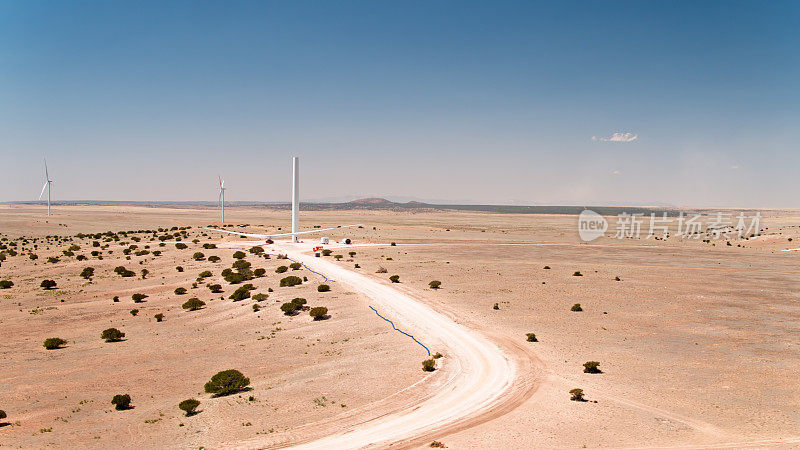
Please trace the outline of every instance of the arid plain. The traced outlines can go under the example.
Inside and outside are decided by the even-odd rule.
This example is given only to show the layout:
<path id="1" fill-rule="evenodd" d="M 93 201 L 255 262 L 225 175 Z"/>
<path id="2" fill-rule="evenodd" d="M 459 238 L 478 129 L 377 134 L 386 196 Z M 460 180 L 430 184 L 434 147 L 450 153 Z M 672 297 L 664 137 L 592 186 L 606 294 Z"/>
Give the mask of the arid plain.
<path id="1" fill-rule="evenodd" d="M 422 372 L 425 351 L 370 310 L 370 299 L 343 284 L 331 283 L 331 292 L 316 292 L 324 279 L 304 268 L 281 275 L 274 270 L 287 261 L 250 254 L 251 240 L 200 229 L 219 220 L 213 207 L 57 206 L 49 219 L 40 206 L 0 204 L 0 243 L 18 254 L 1 262 L 0 280 L 13 280 L 12 288 L 0 290 L 0 381 L 5 387 L 0 406 L 8 415 L 0 429 L 0 445 L 12 447 L 217 447 L 256 442 L 266 446 L 285 446 L 309 440 L 410 406 L 436 392 L 451 372 L 446 351 L 436 372 Z M 494 410 L 400 444 L 426 447 L 435 440 L 450 448 L 612 447 L 617 448 L 726 448 L 800 445 L 800 253 L 781 250 L 800 247 L 800 212 L 766 211 L 761 223 L 764 236 L 747 240 L 717 241 L 602 238 L 589 244 L 578 241 L 576 215 L 526 215 L 431 211 L 405 212 L 354 210 L 302 212 L 302 229 L 357 223 L 364 226 L 327 233 L 334 241 L 346 236 L 354 240 L 338 263 L 393 287 L 489 338 L 520 363 L 514 393 Z M 225 211 L 232 230 L 265 233 L 289 226 L 289 211 L 236 206 Z M 228 298 L 237 287 L 222 280 L 221 271 L 230 267 L 239 248 L 254 268 L 266 268 L 266 275 L 248 281 L 267 299 L 234 301 Z M 202 389 L 212 374 L 235 368 L 251 379 L 250 391 L 214 399 Z M 327 306 L 329 318 L 316 322 L 306 313 L 287 317 L 279 306 L 295 297 L 307 298 L 308 306 Z M 186 418 L 177 403 L 192 396 L 201 401 L 198 414 Z M 116 411 L 110 401 L 115 394 L 131 394 L 133 409 Z M 103 342 L 99 333 L 110 326 L 127 333 L 122 342 Z M 279 287 L 278 280 L 288 274 L 308 277 L 300 287 Z M 47 351 L 41 343 L 52 336 L 68 340 L 63 348 Z M 193 296 L 207 303 L 197 311 L 184 311 L 180 305 Z M 586 361 L 600 361 L 601 374 L 582 373 Z M 569 401 L 572 388 L 583 389 L 587 402 Z M 137 275 L 123 278 L 113 270 L 122 265 Z M 91 281 L 79 276 L 86 266 L 95 268 Z M 77 234 L 132 232 L 79 239 Z M 43 279 L 56 280 L 56 289 L 40 288 Z M 132 302 L 135 292 L 149 296 L 141 303 Z M 223 293 L 210 293 L 210 284 L 221 284 Z M 442 281 L 440 290 L 427 287 L 432 279 Z M 526 342 L 526 333 L 535 333 L 538 342 Z M 208 270 L 213 276 L 198 280 L 199 273 Z M 390 275 L 399 275 L 400 283 L 389 283 Z M 177 238 L 189 248 L 176 249 Z M 570 311 L 577 302 L 583 311 Z"/>

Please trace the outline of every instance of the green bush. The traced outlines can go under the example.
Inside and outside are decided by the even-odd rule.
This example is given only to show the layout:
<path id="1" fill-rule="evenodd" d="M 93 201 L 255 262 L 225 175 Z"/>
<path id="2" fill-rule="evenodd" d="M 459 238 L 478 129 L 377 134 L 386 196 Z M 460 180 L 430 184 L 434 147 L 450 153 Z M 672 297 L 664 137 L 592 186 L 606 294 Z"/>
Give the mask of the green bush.
<path id="1" fill-rule="evenodd" d="M 433 372 L 436 368 L 435 360 L 431 358 L 431 359 L 424 360 L 422 363 L 423 369 L 423 371 L 429 372 Z"/>
<path id="2" fill-rule="evenodd" d="M 493 309 L 495 310 L 499 310 L 500 308 L 499 309 L 499 305 L 500 304 L 496 303 L 493 305 Z"/>
<path id="3" fill-rule="evenodd" d="M 94 275 L 94 268 L 90 267 L 85 267 L 79 275 L 85 279 L 91 279 Z"/>
<path id="4" fill-rule="evenodd" d="M 439 289 L 441 285 L 441 282 L 437 280 L 434 280 L 429 282 L 429 287 L 432 289 Z"/>
<path id="5" fill-rule="evenodd" d="M 213 376 L 210 381 L 203 386 L 206 393 L 211 393 L 218 397 L 232 394 L 244 390 L 250 384 L 250 380 L 237 370 L 232 369 L 228 370 L 222 371 Z"/>
<path id="6" fill-rule="evenodd" d="M 325 284 L 320 284 L 319 286 L 318 284 L 317 291 L 320 292 L 327 292 L 331 289 L 329 285 Z"/>
<path id="7" fill-rule="evenodd" d="M 14 284 L 12 281 L 8 280 L 0 280 L 0 289 L 8 289 L 14 286 Z"/>
<path id="8" fill-rule="evenodd" d="M 240 251 L 236 251 L 232 256 L 236 259 L 242 259 L 246 257 L 246 255 L 244 252 Z"/>
<path id="9" fill-rule="evenodd" d="M 255 289 L 252 284 L 246 284 L 236 289 L 228 298 L 231 299 L 235 302 L 236 301 L 240 301 L 250 297 L 250 291 Z"/>
<path id="10" fill-rule="evenodd" d="M 261 277 L 265 276 L 266 272 L 267 271 L 263 268 L 258 268 L 253 271 L 253 275 L 256 277 Z"/>
<path id="11" fill-rule="evenodd" d="M 207 278 L 212 276 L 212 273 L 209 271 L 207 270 L 202 272 L 197 276 L 200 278 Z"/>
<path id="12" fill-rule="evenodd" d="M 49 350 L 58 349 L 60 348 L 67 343 L 67 341 L 63 339 L 59 338 L 49 338 L 45 340 L 44 341 L 43 345 L 45 349 Z"/>
<path id="13" fill-rule="evenodd" d="M 225 281 L 231 284 L 238 284 L 248 279 L 249 279 L 246 275 L 242 273 L 231 272 L 226 275 L 224 275 L 224 277 Z"/>
<path id="14" fill-rule="evenodd" d="M 216 247 L 216 245 L 212 243 L 205 243 L 204 245 L 203 243 L 203 248 L 206 249 L 215 249 Z"/>
<path id="15" fill-rule="evenodd" d="M 207 286 L 211 291 L 213 293 L 221 293 L 222 291 L 222 286 L 219 284 L 212 284 Z"/>
<path id="16" fill-rule="evenodd" d="M 155 318 L 157 322 L 162 322 L 164 317 L 164 314 L 162 313 L 158 313 L 154 315 L 154 319 Z"/>
<path id="17" fill-rule="evenodd" d="M 177 295 L 183 295 L 187 293 L 187 289 L 183 287 L 179 287 L 175 289 L 174 292 Z"/>
<path id="18" fill-rule="evenodd" d="M 256 255 L 260 255 L 260 254 L 264 253 L 264 249 L 262 247 L 258 246 L 254 246 L 249 249 L 249 253 Z"/>
<path id="19" fill-rule="evenodd" d="M 193 311 L 197 310 L 205 306 L 205 302 L 202 301 L 197 298 L 191 298 L 185 302 L 182 306 L 182 308 L 186 310 Z"/>
<path id="20" fill-rule="evenodd" d="M 583 310 L 580 304 L 578 302 L 571 307 L 571 311 L 575 312 L 579 312 L 583 311 Z"/>
<path id="21" fill-rule="evenodd" d="M 180 250 L 187 249 L 188 247 L 188 245 L 184 243 L 180 242 L 179 242 L 175 244 L 175 247 Z"/>
<path id="22" fill-rule="evenodd" d="M 179 273 L 182 273 L 184 270 L 185 269 L 181 266 L 177 266 L 176 269 Z"/>
<path id="23" fill-rule="evenodd" d="M 178 404 L 179 408 L 187 414 L 184 414 L 188 417 L 197 414 L 196 409 L 201 403 L 197 400 L 193 398 L 182 401 Z"/>
<path id="24" fill-rule="evenodd" d="M 268 297 L 268 295 L 263 293 L 257 293 L 259 294 L 252 295 L 252 299 L 255 301 L 259 302 L 267 299 Z"/>
<path id="25" fill-rule="evenodd" d="M 596 361 L 587 361 L 587 362 L 583 364 L 584 368 L 584 373 L 598 374 L 603 372 L 598 368 L 600 362 Z"/>
<path id="26" fill-rule="evenodd" d="M 396 243 L 395 242 L 391 242 L 390 246 L 396 246 Z"/>
<path id="27" fill-rule="evenodd" d="M 130 408 L 131 397 L 127 394 L 118 394 L 113 397 L 111 404 L 115 405 L 115 410 L 124 410 Z"/>
<path id="28" fill-rule="evenodd" d="M 41 281 L 40 287 L 44 288 L 45 290 L 49 290 L 56 287 L 57 283 L 53 280 L 46 280 L 48 279 Z"/>
<path id="29" fill-rule="evenodd" d="M 585 402 L 584 394 L 582 389 L 576 388 L 572 389 L 568 392 L 572 395 L 571 396 L 570 400 L 572 401 Z"/>
<path id="30" fill-rule="evenodd" d="M 255 312 L 259 312 L 260 308 L 261 307 L 257 304 L 253 304 L 252 307 L 253 311 Z"/>
<path id="31" fill-rule="evenodd" d="M 323 249 L 322 251 L 322 255 L 325 256 L 330 256 L 332 254 L 332 250 L 328 249 Z"/>
<path id="32" fill-rule="evenodd" d="M 535 334 L 533 333 L 527 333 L 526 335 L 527 339 L 525 339 L 529 342 L 538 342 L 538 341 Z"/>
<path id="33" fill-rule="evenodd" d="M 574 276 L 578 277 L 583 276 L 581 272 L 580 271 L 576 271 L 573 273 L 573 277 Z"/>
<path id="34" fill-rule="evenodd" d="M 208 261 L 214 263 L 218 262 L 222 259 L 219 256 L 213 255 L 207 258 Z"/>
<path id="35" fill-rule="evenodd" d="M 399 283 L 399 275 L 393 275 L 389 277 L 389 280 L 393 283 Z"/>
<path id="36" fill-rule="evenodd" d="M 139 310 L 137 309 L 133 309 L 129 311 L 132 316 L 136 316 L 138 314 Z"/>
<path id="37" fill-rule="evenodd" d="M 147 295 L 139 293 L 136 293 L 132 295 L 132 300 L 136 303 L 141 303 L 144 299 L 148 297 Z"/>
<path id="38" fill-rule="evenodd" d="M 116 342 L 120 340 L 125 337 L 125 333 L 124 333 L 119 330 L 115 328 L 110 328 L 103 331 L 100 337 L 107 342 Z"/>
<path id="39" fill-rule="evenodd" d="M 192 257 L 194 260 L 199 261 L 204 259 L 205 257 L 205 255 L 201 252 L 195 252 Z"/>
<path id="40" fill-rule="evenodd" d="M 294 262 L 289 265 L 289 268 L 293 270 L 297 270 L 301 269 L 302 265 L 301 264 L 297 262 Z"/>
<path id="41" fill-rule="evenodd" d="M 335 255 L 334 254 L 334 258 L 338 261 L 342 259 L 343 257 L 343 255 L 339 254 Z"/>
<path id="42" fill-rule="evenodd" d="M 325 307 L 314 307 L 309 310 L 309 315 L 316 321 L 324 319 L 327 315 L 328 309 Z"/>
<path id="43" fill-rule="evenodd" d="M 276 274 L 277 273 L 284 273 L 289 270 L 287 266 L 280 266 L 275 269 Z"/>
<path id="44" fill-rule="evenodd" d="M 286 315 L 292 315 L 298 310 L 302 307 L 292 302 L 286 302 L 288 303 L 283 303 L 280 308 L 284 313 Z"/>
<path id="45" fill-rule="evenodd" d="M 4 412 L 6 411 L 0 410 L 0 419 L 5 419 L 7 416 L 8 415 Z"/>
<path id="46" fill-rule="evenodd" d="M 356 252 L 355 251 L 352 251 L 348 252 L 348 254 L 351 258 L 355 256 L 356 254 Z"/>
<path id="47" fill-rule="evenodd" d="M 302 280 L 298 277 L 294 276 L 287 276 L 289 277 L 282 278 L 280 281 L 280 286 L 283 287 L 290 287 L 302 284 Z"/>

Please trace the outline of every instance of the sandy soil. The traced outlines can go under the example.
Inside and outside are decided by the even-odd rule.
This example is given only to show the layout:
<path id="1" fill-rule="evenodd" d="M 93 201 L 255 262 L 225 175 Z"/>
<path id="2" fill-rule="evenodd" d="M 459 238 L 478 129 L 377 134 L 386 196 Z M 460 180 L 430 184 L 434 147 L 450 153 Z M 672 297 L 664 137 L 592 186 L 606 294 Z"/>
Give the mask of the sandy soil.
<path id="1" fill-rule="evenodd" d="M 607 447 L 745 447 L 800 444 L 800 387 L 796 381 L 800 372 L 800 253 L 780 251 L 798 246 L 800 215 L 791 211 L 772 212 L 762 223 L 766 236 L 727 245 L 720 242 L 599 239 L 591 244 L 578 243 L 574 216 L 528 216 L 461 213 L 304 212 L 304 226 L 361 222 L 366 228 L 346 232 L 357 242 L 383 245 L 354 247 L 354 261 L 330 262 L 348 270 L 359 262 L 362 275 L 385 285 L 388 275 L 401 275 L 397 290 L 484 336 L 508 354 L 529 355 L 520 378 L 531 383 L 498 409 L 456 426 L 427 431 L 408 443 L 425 445 L 435 438 L 451 448 Z M 340 284 L 329 293 L 316 293 L 317 278 L 298 288 L 277 288 L 276 259 L 246 258 L 268 274 L 253 281 L 259 292 L 275 288 L 259 313 L 252 312 L 251 301 L 228 301 L 212 296 L 201 284 L 197 290 L 209 304 L 202 311 L 180 311 L 180 303 L 195 293 L 177 297 L 172 291 L 178 286 L 190 287 L 199 272 L 208 268 L 216 276 L 232 262 L 231 249 L 202 250 L 223 257 L 221 263 L 193 262 L 190 255 L 205 241 L 233 247 L 245 240 L 198 235 L 202 242 L 180 251 L 168 240 L 161 257 L 144 256 L 120 261 L 122 246 L 114 242 L 104 260 L 44 262 L 64 248 L 37 249 L 38 261 L 12 256 L 0 268 L 0 278 L 15 280 L 14 288 L 0 291 L 0 339 L 4 341 L 0 380 L 10 388 L 0 403 L 12 425 L 0 428 L 0 444 L 16 446 L 190 446 L 266 442 L 284 445 L 320 437 L 334 427 L 352 427 L 374 416 L 403 410 L 437 391 L 450 372 L 446 349 L 441 369 L 429 377 L 420 370 L 420 347 L 392 330 L 369 309 L 370 299 Z M 9 238 L 190 225 L 196 227 L 213 222 L 213 210 L 122 207 L 64 207 L 47 224 L 36 207 L 0 206 L 0 233 Z M 253 390 L 239 396 L 211 398 L 201 387 L 215 371 L 229 368 L 237 368 L 251 378 Z M 286 212 L 231 208 L 229 218 L 257 233 L 289 225 Z M 307 297 L 312 307 L 321 301 L 332 310 L 330 320 L 313 323 L 307 315 L 286 318 L 277 307 L 293 296 Z M 200 415 L 183 418 L 176 403 L 192 395 L 201 400 Z M 110 270 L 123 263 L 135 270 L 148 267 L 148 279 L 121 279 Z M 123 343 L 103 343 L 98 332 L 113 325 L 128 333 Z M 136 409 L 113 412 L 110 397 L 128 391 Z M 46 351 L 40 342 L 53 334 L 71 341 L 65 349 Z M 150 294 L 136 318 L 130 315 L 132 292 Z M 582 363 L 600 360 L 603 374 L 583 374 Z M 59 281 L 58 289 L 46 292 L 37 286 L 44 275 Z M 589 402 L 570 402 L 567 390 L 582 387 Z M 92 285 L 77 275 L 86 264 L 97 268 Z M 443 281 L 441 290 L 426 288 L 432 279 Z M 528 332 L 535 332 L 540 342 L 524 342 Z M 151 316 L 164 311 L 165 321 L 157 324 Z M 88 254 L 92 240 L 77 243 Z M 584 312 L 570 312 L 573 303 L 581 303 Z M 379 265 L 389 269 L 387 274 L 374 273 Z"/>

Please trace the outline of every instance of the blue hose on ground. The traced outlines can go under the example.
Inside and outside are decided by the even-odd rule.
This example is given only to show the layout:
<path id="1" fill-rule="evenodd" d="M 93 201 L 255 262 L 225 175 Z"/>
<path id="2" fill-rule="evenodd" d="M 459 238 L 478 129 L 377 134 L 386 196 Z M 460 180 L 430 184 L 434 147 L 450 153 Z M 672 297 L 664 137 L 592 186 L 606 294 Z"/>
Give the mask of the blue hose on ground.
<path id="1" fill-rule="evenodd" d="M 384 317 L 380 314 L 378 312 L 374 307 L 370 306 L 368 307 L 373 310 L 380 318 L 390 323 L 393 329 L 411 338 L 415 342 L 424 348 L 430 357 L 430 351 L 427 346 L 418 341 L 414 336 L 403 331 L 395 327 L 394 323 L 390 320 Z"/>

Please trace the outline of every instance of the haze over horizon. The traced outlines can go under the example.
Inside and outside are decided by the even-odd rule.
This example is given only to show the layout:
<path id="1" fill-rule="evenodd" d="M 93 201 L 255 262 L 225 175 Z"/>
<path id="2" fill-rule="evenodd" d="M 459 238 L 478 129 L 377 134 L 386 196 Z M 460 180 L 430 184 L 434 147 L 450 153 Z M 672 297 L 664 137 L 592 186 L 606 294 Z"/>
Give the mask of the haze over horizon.
<path id="1" fill-rule="evenodd" d="M 0 201 L 36 200 L 44 180 L 43 156 L 49 161 L 54 200 L 213 201 L 217 198 L 217 173 L 226 178 L 227 201 L 289 201 L 291 156 L 301 157 L 301 199 L 380 197 L 449 203 L 559 205 L 662 205 L 724 207 L 800 207 L 800 154 L 797 150 L 800 118 L 800 29 L 800 4 L 793 2 L 679 2 L 667 4 L 616 2 L 611 6 L 589 2 L 530 3 L 414 2 L 399 4 L 363 2 L 312 3 L 308 2 L 103 2 L 53 3 L 10 0 L 0 4 L 0 150 L 4 170 L 0 182 Z"/>

